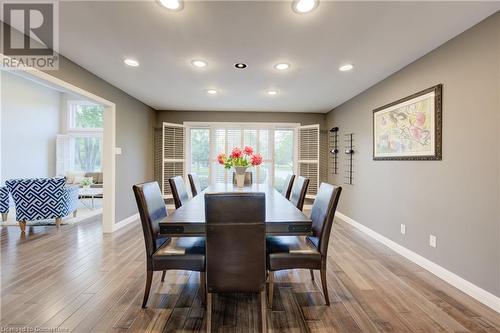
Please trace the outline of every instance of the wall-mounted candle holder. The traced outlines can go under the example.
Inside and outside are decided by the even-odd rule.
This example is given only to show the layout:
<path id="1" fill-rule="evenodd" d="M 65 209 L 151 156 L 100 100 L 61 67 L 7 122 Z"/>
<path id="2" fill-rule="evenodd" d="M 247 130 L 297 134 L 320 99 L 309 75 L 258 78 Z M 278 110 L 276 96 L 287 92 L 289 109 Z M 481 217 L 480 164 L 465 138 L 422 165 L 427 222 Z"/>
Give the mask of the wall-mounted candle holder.
<path id="1" fill-rule="evenodd" d="M 338 175 L 338 155 L 339 151 L 338 146 L 338 133 L 339 129 L 338 127 L 334 127 L 329 130 L 330 138 L 330 145 L 328 145 L 332 148 L 328 151 L 332 154 L 332 173 L 336 175 L 337 173 Z"/>
<path id="2" fill-rule="evenodd" d="M 354 148 L 353 133 L 350 133 L 345 135 L 345 148 L 344 152 L 348 157 L 348 162 L 346 170 L 345 183 L 348 184 L 353 185 L 353 160 Z"/>

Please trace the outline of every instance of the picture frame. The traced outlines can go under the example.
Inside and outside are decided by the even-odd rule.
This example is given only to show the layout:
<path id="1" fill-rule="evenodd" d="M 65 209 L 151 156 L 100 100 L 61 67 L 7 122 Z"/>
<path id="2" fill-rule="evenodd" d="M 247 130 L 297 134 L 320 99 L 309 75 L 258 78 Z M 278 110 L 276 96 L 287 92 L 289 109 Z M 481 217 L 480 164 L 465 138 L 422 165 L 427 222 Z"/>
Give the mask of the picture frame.
<path id="1" fill-rule="evenodd" d="M 373 160 L 442 160 L 442 83 L 380 107 L 373 110 Z"/>

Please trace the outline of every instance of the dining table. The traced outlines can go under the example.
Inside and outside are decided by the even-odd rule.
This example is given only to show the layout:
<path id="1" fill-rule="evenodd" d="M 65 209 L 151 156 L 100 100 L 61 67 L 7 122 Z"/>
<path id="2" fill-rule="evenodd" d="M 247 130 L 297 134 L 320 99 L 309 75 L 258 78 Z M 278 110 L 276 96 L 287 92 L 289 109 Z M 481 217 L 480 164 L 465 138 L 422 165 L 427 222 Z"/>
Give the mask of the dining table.
<path id="1" fill-rule="evenodd" d="M 272 235 L 291 236 L 310 235 L 312 231 L 312 222 L 309 216 L 306 215 L 294 205 L 272 186 L 265 184 L 255 184 L 241 188 L 231 184 L 214 184 L 209 186 L 200 193 L 189 200 L 165 218 L 159 222 L 160 232 L 161 235 L 176 237 L 201 236 L 205 236 L 205 194 L 210 193 L 230 193 L 253 192 L 261 192 L 265 193 L 266 216 L 266 235 Z"/>

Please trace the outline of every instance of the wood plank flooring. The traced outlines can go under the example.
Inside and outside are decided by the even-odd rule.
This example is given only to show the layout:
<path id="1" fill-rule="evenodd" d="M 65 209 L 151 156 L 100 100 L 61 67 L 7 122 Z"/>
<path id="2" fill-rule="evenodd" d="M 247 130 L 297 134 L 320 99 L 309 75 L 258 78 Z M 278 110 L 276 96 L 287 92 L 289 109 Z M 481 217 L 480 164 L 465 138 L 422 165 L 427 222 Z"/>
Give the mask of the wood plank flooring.
<path id="1" fill-rule="evenodd" d="M 195 332 L 205 331 L 205 311 L 200 299 L 198 273 L 170 270 L 164 283 L 160 282 L 161 273 L 156 272 L 147 310 L 140 309 L 145 279 L 144 241 L 139 223 L 134 223 L 111 235 L 102 235 L 99 217 L 84 223 L 59 227 L 28 227 L 26 238 L 22 238 L 18 227 L 2 227 L 0 232 L 1 268 L 1 296 L 0 331 L 29 328 L 55 332 Z M 328 264 L 328 278 L 331 306 L 326 308 L 320 289 L 311 279 L 308 271 L 294 270 L 277 272 L 273 310 L 267 310 L 269 332 L 457 332 L 500 332 L 500 315 L 359 232 L 346 224 L 336 222 L 330 244 Z M 213 318 L 213 330 L 219 332 L 256 332 L 260 328 L 258 296 L 238 295 L 215 296 Z M 320 282 L 318 272 L 315 281 Z"/>

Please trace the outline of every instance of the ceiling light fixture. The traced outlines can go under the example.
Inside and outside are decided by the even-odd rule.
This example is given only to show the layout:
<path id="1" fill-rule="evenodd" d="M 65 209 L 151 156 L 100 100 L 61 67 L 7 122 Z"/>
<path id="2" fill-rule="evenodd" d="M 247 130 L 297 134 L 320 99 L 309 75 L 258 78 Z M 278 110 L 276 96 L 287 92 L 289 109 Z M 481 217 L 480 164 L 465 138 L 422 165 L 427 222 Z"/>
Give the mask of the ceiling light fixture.
<path id="1" fill-rule="evenodd" d="M 183 1 L 179 0 L 159 0 L 160 5 L 170 10 L 177 11 L 181 10 L 183 7 Z"/>
<path id="2" fill-rule="evenodd" d="M 247 68 L 247 64 L 243 63 L 236 63 L 235 66 L 237 69 L 243 69 Z"/>
<path id="3" fill-rule="evenodd" d="M 274 68 L 280 71 L 284 71 L 289 69 L 290 68 L 290 64 L 286 63 L 279 63 L 275 65 Z"/>
<path id="4" fill-rule="evenodd" d="M 278 91 L 274 90 L 269 90 L 267 93 L 269 94 L 267 95 L 274 96 L 278 94 Z"/>
<path id="5" fill-rule="evenodd" d="M 208 65 L 206 61 L 200 60 L 193 60 L 192 59 L 191 64 L 194 66 L 198 68 L 203 68 L 207 66 Z"/>
<path id="6" fill-rule="evenodd" d="M 209 89 L 205 92 L 207 92 L 207 94 L 211 95 L 215 95 L 219 92 L 217 90 L 213 89 Z"/>
<path id="7" fill-rule="evenodd" d="M 126 58 L 124 61 L 124 63 L 128 66 L 133 67 L 137 67 L 139 66 L 139 62 L 136 60 L 130 58 Z"/>
<path id="8" fill-rule="evenodd" d="M 294 11 L 301 14 L 310 12 L 315 9 L 318 5 L 320 1 L 314 0 L 297 0 L 292 3 L 292 7 Z"/>
<path id="9" fill-rule="evenodd" d="M 352 70 L 355 67 L 351 64 L 347 64 L 340 66 L 338 69 L 343 72 Z"/>

